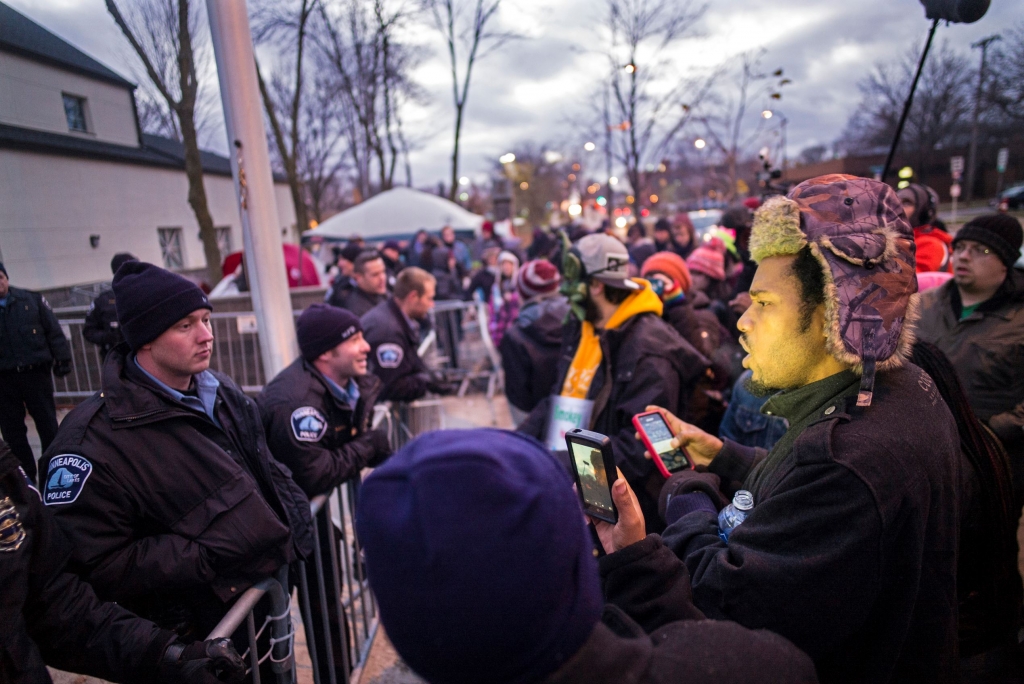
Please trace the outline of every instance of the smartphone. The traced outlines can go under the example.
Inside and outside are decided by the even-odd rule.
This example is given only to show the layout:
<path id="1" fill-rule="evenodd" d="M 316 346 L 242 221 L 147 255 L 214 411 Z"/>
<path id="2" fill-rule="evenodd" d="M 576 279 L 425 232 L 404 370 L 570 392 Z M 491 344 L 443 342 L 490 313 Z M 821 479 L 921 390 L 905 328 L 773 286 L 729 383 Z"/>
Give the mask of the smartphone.
<path id="1" fill-rule="evenodd" d="M 647 450 L 651 454 L 656 465 L 660 472 L 667 478 L 676 472 L 686 469 L 692 469 L 693 465 L 685 449 L 672 447 L 671 442 L 674 436 L 660 411 L 651 411 L 635 415 L 632 421 L 640 436 Z"/>
<path id="2" fill-rule="evenodd" d="M 585 513 L 590 516 L 613 524 L 617 522 L 617 512 L 612 498 L 611 487 L 617 477 L 610 439 L 605 435 L 577 428 L 566 432 L 565 439 L 571 462 L 576 485 Z"/>

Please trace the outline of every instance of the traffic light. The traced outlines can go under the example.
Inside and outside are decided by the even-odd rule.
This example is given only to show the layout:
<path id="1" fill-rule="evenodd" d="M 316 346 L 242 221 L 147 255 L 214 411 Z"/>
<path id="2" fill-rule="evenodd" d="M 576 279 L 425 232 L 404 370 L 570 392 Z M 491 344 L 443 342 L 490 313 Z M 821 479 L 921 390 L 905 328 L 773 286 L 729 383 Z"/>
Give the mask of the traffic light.
<path id="1" fill-rule="evenodd" d="M 989 8 L 990 0 L 920 0 L 926 11 L 926 18 L 933 20 L 937 19 L 955 23 L 973 23 L 982 18 Z"/>

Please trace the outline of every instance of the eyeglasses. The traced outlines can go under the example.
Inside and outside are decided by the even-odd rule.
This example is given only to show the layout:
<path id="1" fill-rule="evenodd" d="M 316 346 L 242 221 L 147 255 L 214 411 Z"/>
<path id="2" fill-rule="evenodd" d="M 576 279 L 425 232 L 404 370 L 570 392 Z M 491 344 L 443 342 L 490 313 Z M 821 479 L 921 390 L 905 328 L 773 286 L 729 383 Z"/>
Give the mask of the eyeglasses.
<path id="1" fill-rule="evenodd" d="M 965 253 L 972 257 L 977 257 L 992 254 L 992 250 L 991 249 L 978 244 L 972 244 L 965 241 L 956 243 L 953 247 L 953 253 L 957 255 Z"/>

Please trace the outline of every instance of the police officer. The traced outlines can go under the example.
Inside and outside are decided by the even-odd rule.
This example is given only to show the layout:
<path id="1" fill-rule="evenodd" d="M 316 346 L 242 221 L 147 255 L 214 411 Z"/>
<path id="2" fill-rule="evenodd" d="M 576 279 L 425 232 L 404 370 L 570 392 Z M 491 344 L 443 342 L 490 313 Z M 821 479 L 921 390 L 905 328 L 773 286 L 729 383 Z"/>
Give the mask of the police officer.
<path id="1" fill-rule="evenodd" d="M 356 286 L 355 282 L 352 277 L 354 272 L 354 263 L 363 250 L 359 245 L 349 242 L 344 248 L 336 249 L 336 264 L 338 271 L 331 287 L 327 292 L 325 298 L 326 302 L 335 306 L 343 307 L 343 303 Z"/>
<path id="2" fill-rule="evenodd" d="M 100 347 L 100 355 L 103 359 L 111 349 L 124 340 L 117 318 L 114 294 L 112 288 L 104 288 L 93 301 L 86 316 L 82 331 L 83 337 L 88 341 Z M 114 254 L 110 264 L 112 273 L 116 274 L 119 267 L 127 261 L 135 261 L 139 260 L 133 255 L 127 252 Z"/>
<path id="3" fill-rule="evenodd" d="M 26 409 L 33 419 L 44 451 L 54 439 L 58 426 L 53 395 L 54 390 L 51 372 L 61 378 L 71 372 L 71 349 L 59 323 L 43 295 L 9 285 L 6 268 L 0 262 L 0 432 L 31 478 L 36 478 L 36 463 L 28 441 L 25 420 Z"/>
<path id="4" fill-rule="evenodd" d="M 41 494 L 74 544 L 75 568 L 93 585 L 101 598 L 114 600 L 162 626 L 194 639 L 207 633 L 225 615 L 227 604 L 254 583 L 313 550 L 308 500 L 280 464 L 270 456 L 256 405 L 226 376 L 208 370 L 213 340 L 210 323 L 211 305 L 202 291 L 186 278 L 144 262 L 126 262 L 112 281 L 119 321 L 127 343 L 115 347 L 105 359 L 101 390 L 66 416 L 57 437 L 44 456 L 48 467 Z"/>
<path id="5" fill-rule="evenodd" d="M 363 316 L 361 320 L 366 340 L 371 345 L 370 370 L 384 382 L 380 400 L 413 401 L 424 396 L 428 390 L 438 393 L 447 393 L 451 390 L 429 372 L 418 353 L 420 320 L 426 318 L 434 303 L 436 280 L 433 275 L 417 267 L 407 267 L 398 274 L 393 295 Z"/>
<path id="6" fill-rule="evenodd" d="M 185 646 L 173 633 L 136 616 L 116 604 L 100 602 L 91 586 L 65 568 L 72 553 L 71 542 L 61 531 L 9 447 L 0 440 L 0 585 L 3 589 L 3 599 L 0 603 L 0 682 L 7 684 L 47 684 L 51 681 L 45 665 L 115 681 L 128 680 L 215 684 L 220 681 L 212 672 L 217 671 L 227 680 L 237 681 L 245 674 L 245 665 L 226 638 Z"/>
<path id="7" fill-rule="evenodd" d="M 275 377 L 257 398 L 271 452 L 292 471 L 294 479 L 310 497 L 327 492 L 346 481 L 357 478 L 364 467 L 375 466 L 392 453 L 387 434 L 370 426 L 374 405 L 381 389 L 381 381 L 368 373 L 367 358 L 370 347 L 365 341 L 359 319 L 349 311 L 320 303 L 309 306 L 297 320 L 296 329 L 301 356 Z M 337 614 L 335 601 L 327 601 L 329 615 L 336 644 L 343 629 L 343 618 Z M 327 534 L 320 536 L 325 577 L 331 578 L 331 550 Z M 333 648 L 336 679 L 341 682 L 348 677 L 341 649 Z M 314 611 L 313 624 L 319 624 L 319 583 L 311 582 L 311 607 Z M 319 512 L 321 531 L 330 525 L 329 507 L 325 506 Z M 331 681 L 325 660 L 322 658 L 321 682 Z M 326 654 L 321 634 L 317 632 L 317 653 Z"/>
<path id="8" fill-rule="evenodd" d="M 368 250 L 360 253 L 354 260 L 351 279 L 352 287 L 339 291 L 333 291 L 329 304 L 349 310 L 359 318 L 387 298 L 388 288 L 388 277 L 384 261 L 380 253 L 374 250 Z"/>

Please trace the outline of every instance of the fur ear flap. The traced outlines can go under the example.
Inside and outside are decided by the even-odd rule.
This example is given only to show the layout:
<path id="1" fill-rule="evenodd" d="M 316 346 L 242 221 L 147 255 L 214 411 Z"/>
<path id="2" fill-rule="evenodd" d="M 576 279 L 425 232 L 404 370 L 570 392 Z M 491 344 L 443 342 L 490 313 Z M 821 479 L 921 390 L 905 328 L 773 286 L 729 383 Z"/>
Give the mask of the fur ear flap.
<path id="1" fill-rule="evenodd" d="M 768 200 L 755 214 L 749 245 L 752 258 L 757 262 L 772 256 L 795 255 L 808 243 L 800 227 L 800 212 L 798 203 L 785 197 L 777 196 Z"/>

